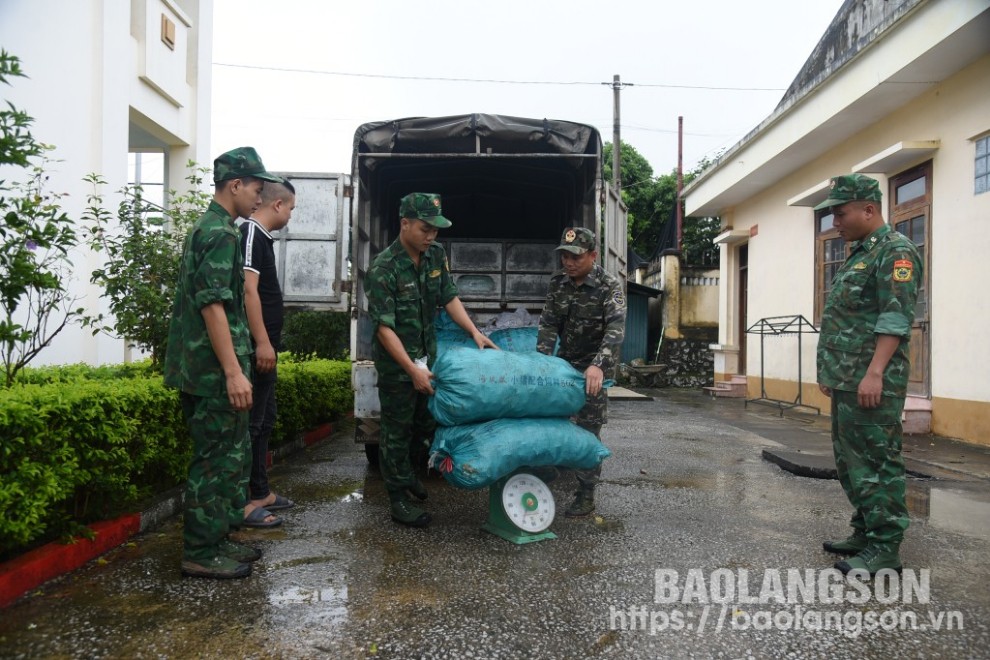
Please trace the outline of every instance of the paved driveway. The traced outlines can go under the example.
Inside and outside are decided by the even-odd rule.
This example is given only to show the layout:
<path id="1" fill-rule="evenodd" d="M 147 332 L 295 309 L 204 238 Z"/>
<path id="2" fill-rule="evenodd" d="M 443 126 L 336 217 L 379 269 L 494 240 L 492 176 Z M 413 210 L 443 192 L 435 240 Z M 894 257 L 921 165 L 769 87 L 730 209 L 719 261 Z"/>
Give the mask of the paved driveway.
<path id="1" fill-rule="evenodd" d="M 517 546 L 480 530 L 487 516 L 488 491 L 458 491 L 434 475 L 427 480 L 434 523 L 427 531 L 401 528 L 388 521 L 383 485 L 345 429 L 272 471 L 274 487 L 297 501 L 281 529 L 241 534 L 266 552 L 250 579 L 228 583 L 179 578 L 180 524 L 176 519 L 0 612 L 1 657 L 502 658 L 819 657 L 823 658 L 986 657 L 990 651 L 988 481 L 912 480 L 913 521 L 902 551 L 908 578 L 884 581 L 884 589 L 840 583 L 828 569 L 837 558 L 821 552 L 821 540 L 846 534 L 849 509 L 837 481 L 797 477 L 761 459 L 761 450 L 818 430 L 762 410 L 744 410 L 739 402 L 714 402 L 692 392 L 655 391 L 656 400 L 612 402 L 604 438 L 615 454 L 606 464 L 595 517 L 574 521 L 558 516 L 551 527 L 558 539 Z M 566 506 L 575 481 L 570 474 L 550 484 L 559 509 Z M 906 586 L 912 601 L 892 592 L 891 586 Z"/>

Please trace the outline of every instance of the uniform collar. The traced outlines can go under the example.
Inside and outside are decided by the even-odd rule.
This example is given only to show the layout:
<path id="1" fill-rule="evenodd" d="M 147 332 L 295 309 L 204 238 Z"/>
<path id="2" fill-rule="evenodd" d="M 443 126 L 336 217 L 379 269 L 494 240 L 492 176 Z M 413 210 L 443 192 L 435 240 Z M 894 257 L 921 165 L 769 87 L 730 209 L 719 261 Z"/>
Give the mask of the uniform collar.
<path id="1" fill-rule="evenodd" d="M 215 199 L 210 201 L 210 203 L 208 207 L 208 211 L 214 212 L 220 215 L 224 218 L 229 222 L 233 224 L 234 219 L 228 211 L 218 202 Z"/>
<path id="2" fill-rule="evenodd" d="M 587 286 L 596 287 L 599 283 L 603 270 L 600 265 L 595 264 L 580 286 Z M 572 278 L 568 277 L 564 272 L 564 276 L 572 286 L 577 286 Z"/>
<path id="3" fill-rule="evenodd" d="M 398 237 L 391 245 L 389 248 L 392 258 L 396 261 L 409 266 L 407 267 L 415 268 L 415 264 Z M 421 260 L 426 253 L 424 252 L 421 256 Z"/>
<path id="4" fill-rule="evenodd" d="M 869 252 L 879 244 L 882 238 L 892 230 L 888 224 L 884 223 L 884 224 L 868 236 L 860 241 L 857 247 Z"/>

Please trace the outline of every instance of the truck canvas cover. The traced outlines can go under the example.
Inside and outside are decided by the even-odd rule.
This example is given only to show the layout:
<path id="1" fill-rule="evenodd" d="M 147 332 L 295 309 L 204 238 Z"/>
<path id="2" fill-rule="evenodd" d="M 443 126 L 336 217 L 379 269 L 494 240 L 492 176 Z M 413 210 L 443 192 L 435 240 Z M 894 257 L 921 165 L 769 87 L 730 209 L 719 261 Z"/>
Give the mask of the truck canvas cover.
<path id="1" fill-rule="evenodd" d="M 466 154 L 479 152 L 479 140 L 483 140 L 481 152 L 531 154 L 577 154 L 595 156 L 601 153 L 602 143 L 597 129 L 588 125 L 559 120 L 523 118 L 488 114 L 471 114 L 457 116 L 422 118 L 410 118 L 366 123 L 359 127 L 355 134 L 354 154 L 395 153 L 421 154 L 426 153 Z M 570 161 L 573 167 L 595 166 L 597 161 L 593 157 L 586 162 L 579 160 Z M 363 166 L 374 169 L 374 159 L 364 159 Z"/>

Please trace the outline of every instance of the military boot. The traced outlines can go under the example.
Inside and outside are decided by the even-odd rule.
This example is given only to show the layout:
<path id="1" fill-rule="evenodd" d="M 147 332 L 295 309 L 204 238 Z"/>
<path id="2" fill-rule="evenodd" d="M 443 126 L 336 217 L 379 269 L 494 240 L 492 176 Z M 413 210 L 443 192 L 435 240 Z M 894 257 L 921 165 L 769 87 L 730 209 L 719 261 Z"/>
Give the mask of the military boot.
<path id="1" fill-rule="evenodd" d="M 413 483 L 406 486 L 406 490 L 407 492 L 421 501 L 428 499 L 428 491 L 420 480 L 416 479 Z"/>
<path id="2" fill-rule="evenodd" d="M 565 517 L 573 518 L 576 517 L 583 517 L 591 514 L 595 509 L 594 490 L 581 489 L 576 492 L 574 500 L 564 513 Z"/>
<path id="3" fill-rule="evenodd" d="M 408 499 L 393 499 L 390 504 L 390 513 L 392 520 L 401 524 L 414 527 L 426 527 L 432 520 L 430 514 L 414 505 Z"/>
<path id="4" fill-rule="evenodd" d="M 865 549 L 868 544 L 865 534 L 861 531 L 857 530 L 846 539 L 837 541 L 825 541 L 822 548 L 827 552 L 844 555 L 855 555 Z"/>
<path id="5" fill-rule="evenodd" d="M 888 569 L 901 573 L 902 567 L 901 561 L 899 556 L 897 544 L 883 544 L 871 543 L 857 555 L 845 560 L 837 562 L 833 567 L 845 574 L 855 570 L 868 572 L 871 577 L 881 570 Z"/>
<path id="6" fill-rule="evenodd" d="M 262 550 L 235 542 L 225 538 L 220 544 L 218 548 L 218 553 L 235 561 L 241 563 L 249 563 L 259 560 L 262 556 Z"/>

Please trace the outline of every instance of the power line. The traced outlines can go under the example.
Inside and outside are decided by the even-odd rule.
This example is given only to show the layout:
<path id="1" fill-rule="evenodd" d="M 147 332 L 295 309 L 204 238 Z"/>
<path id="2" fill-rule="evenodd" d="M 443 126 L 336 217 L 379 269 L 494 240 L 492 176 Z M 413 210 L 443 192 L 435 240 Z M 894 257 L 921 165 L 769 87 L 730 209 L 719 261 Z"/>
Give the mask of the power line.
<path id="1" fill-rule="evenodd" d="M 421 76 L 403 76 L 388 74 L 376 74 L 334 71 L 285 67 L 279 67 L 213 62 L 213 66 L 259 70 L 334 76 L 381 79 L 421 81 L 460 82 L 499 84 L 530 85 L 585 86 L 599 86 L 604 83 L 584 81 L 535 81 L 499 79 L 485 79 Z M 721 86 L 686 85 L 653 83 L 635 83 L 636 87 L 721 91 L 733 91 L 782 92 L 783 88 L 725 87 Z"/>

